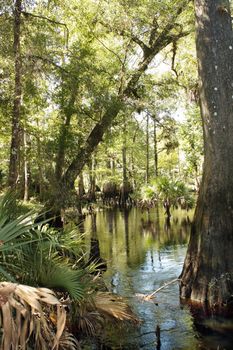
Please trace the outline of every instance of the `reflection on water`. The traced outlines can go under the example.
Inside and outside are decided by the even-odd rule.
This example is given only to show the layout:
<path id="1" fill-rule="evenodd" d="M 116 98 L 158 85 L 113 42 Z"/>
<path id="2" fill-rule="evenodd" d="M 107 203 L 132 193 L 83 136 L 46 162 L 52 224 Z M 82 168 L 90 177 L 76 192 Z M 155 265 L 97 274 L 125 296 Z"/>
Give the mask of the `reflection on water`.
<path id="1" fill-rule="evenodd" d="M 134 295 L 138 293 L 149 294 L 168 281 L 178 277 L 181 271 L 186 251 L 192 214 L 177 209 L 169 221 L 165 218 L 163 209 L 156 208 L 148 212 L 141 212 L 138 208 L 130 211 L 108 210 L 97 213 L 96 217 L 87 216 L 85 223 L 85 229 L 90 235 L 90 242 L 94 240 L 99 242 L 98 248 L 102 259 L 107 260 L 107 271 L 103 274 L 108 289 L 128 298 L 129 302 L 139 317 L 143 321 L 137 334 L 124 329 L 121 335 L 112 336 L 111 349 L 144 349 L 148 350 L 157 349 L 165 350 L 226 349 L 233 349 L 233 339 L 231 335 L 233 326 L 230 322 L 226 331 L 225 321 L 211 319 L 202 323 L 193 319 L 187 306 L 180 305 L 178 284 L 173 284 L 158 293 L 154 302 L 142 302 Z"/>

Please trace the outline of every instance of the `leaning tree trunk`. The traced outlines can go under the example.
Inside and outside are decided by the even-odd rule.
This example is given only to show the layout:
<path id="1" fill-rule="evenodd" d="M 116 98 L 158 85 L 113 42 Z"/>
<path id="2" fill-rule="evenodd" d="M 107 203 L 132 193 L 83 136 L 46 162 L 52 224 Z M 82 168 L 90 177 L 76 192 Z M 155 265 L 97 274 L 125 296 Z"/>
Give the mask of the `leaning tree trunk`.
<path id="1" fill-rule="evenodd" d="M 15 187 L 18 180 L 18 176 L 20 145 L 20 113 L 21 105 L 22 85 L 21 81 L 22 69 L 22 63 L 20 42 L 21 30 L 21 22 L 22 4 L 22 0 L 16 0 L 14 8 L 14 49 L 15 71 L 14 94 L 13 104 L 12 121 L 12 133 L 11 140 L 10 153 L 9 172 L 8 183 L 11 188 Z"/>
<path id="2" fill-rule="evenodd" d="M 233 42 L 231 18 L 229 6 L 229 1 L 225 1 L 213 0 L 195 0 L 196 20 L 196 39 L 200 81 L 200 97 L 204 134 L 204 152 L 205 156 L 202 182 L 196 210 L 188 249 L 181 277 L 181 297 L 188 298 L 218 308 L 227 304 L 232 300 L 233 290 L 233 266 L 232 262 L 233 240 L 233 135 Z"/>
<path id="3" fill-rule="evenodd" d="M 122 88 L 117 96 L 113 96 L 109 104 L 106 108 L 105 112 L 101 120 L 94 126 L 83 145 L 79 149 L 69 166 L 64 172 L 58 187 L 52 195 L 49 205 L 54 208 L 53 211 L 57 213 L 60 209 L 67 207 L 69 203 L 68 197 L 72 194 L 75 180 L 82 170 L 85 164 L 89 162 L 92 154 L 102 140 L 105 133 L 109 128 L 120 112 L 128 99 L 135 98 L 135 95 L 138 82 L 141 77 L 146 71 L 149 65 L 157 54 L 175 40 L 177 40 L 187 35 L 187 32 L 181 30 L 174 33 L 174 28 L 177 28 L 177 20 L 182 13 L 187 7 L 189 0 L 181 0 L 175 9 L 173 14 L 169 17 L 169 21 L 158 31 L 156 19 L 148 35 L 149 37 L 149 47 L 140 40 L 135 37 L 136 43 L 143 49 L 143 56 L 141 61 L 138 66 L 129 79 L 124 89 Z"/>

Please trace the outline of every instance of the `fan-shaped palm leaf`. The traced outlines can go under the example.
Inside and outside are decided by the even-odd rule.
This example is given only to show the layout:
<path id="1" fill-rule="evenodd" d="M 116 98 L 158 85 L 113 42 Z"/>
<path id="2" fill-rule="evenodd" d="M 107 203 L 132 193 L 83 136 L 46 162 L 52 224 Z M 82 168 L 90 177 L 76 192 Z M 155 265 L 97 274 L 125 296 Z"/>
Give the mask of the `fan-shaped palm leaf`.
<path id="1" fill-rule="evenodd" d="M 138 319 L 129 306 L 125 300 L 121 297 L 111 293 L 105 292 L 97 292 L 93 299 L 97 311 L 101 314 L 108 318 L 111 318 L 112 320 L 125 321 L 129 321 L 134 323 L 138 323 L 139 321 Z"/>
<path id="2" fill-rule="evenodd" d="M 59 344 L 59 349 L 64 350 L 75 350 L 80 349 L 79 343 L 73 335 L 67 332 L 63 332 L 63 333 L 60 339 Z"/>
<path id="3" fill-rule="evenodd" d="M 67 292 L 71 298 L 80 301 L 84 298 L 87 289 L 88 279 L 90 279 L 84 269 L 74 269 L 67 259 L 60 255 L 54 248 L 53 243 L 50 246 L 50 241 L 43 240 L 25 246 L 22 252 L 21 258 L 18 262 L 18 269 L 21 279 L 24 283 L 36 286 L 45 286 L 60 291 Z"/>
<path id="4" fill-rule="evenodd" d="M 136 324 L 140 322 L 136 315 L 134 313 L 123 298 L 114 294 L 106 292 L 97 292 L 97 293 L 90 295 L 89 299 L 85 298 L 85 303 L 73 304 L 73 319 L 72 323 L 75 325 L 75 329 L 88 336 L 96 336 L 100 335 L 101 331 L 105 325 L 114 322 L 122 321 L 129 322 Z"/>
<path id="5" fill-rule="evenodd" d="M 40 284 L 59 290 L 68 292 L 71 298 L 80 301 L 84 298 L 85 294 L 85 287 L 82 282 L 82 278 L 85 273 L 81 270 L 74 270 L 68 265 L 64 263 L 60 263 L 52 260 L 48 261 L 44 261 L 44 264 L 38 272 L 38 281 L 40 281 Z"/>
<path id="6" fill-rule="evenodd" d="M 0 283 L 0 306 L 1 316 L 0 320 L 3 333 L 1 341 L 1 350 L 7 350 L 12 349 L 16 350 L 21 349 L 27 349 L 27 348 L 32 340 L 34 348 L 36 350 L 58 349 L 61 337 L 65 328 L 66 318 L 66 313 L 63 307 L 52 291 L 46 288 L 38 288 L 6 282 Z M 56 308 L 56 330 L 52 323 L 46 318 L 46 312 L 52 308 Z"/>

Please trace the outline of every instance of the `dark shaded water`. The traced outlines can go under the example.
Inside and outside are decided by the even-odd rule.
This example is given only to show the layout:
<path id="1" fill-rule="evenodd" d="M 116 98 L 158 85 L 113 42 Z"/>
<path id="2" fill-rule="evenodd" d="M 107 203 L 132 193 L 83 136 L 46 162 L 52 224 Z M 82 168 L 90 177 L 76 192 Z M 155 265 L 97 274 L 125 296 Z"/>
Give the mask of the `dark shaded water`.
<path id="1" fill-rule="evenodd" d="M 135 294 L 140 293 L 147 294 L 154 291 L 166 282 L 178 277 L 181 272 L 186 251 L 190 228 L 190 222 L 193 213 L 179 210 L 174 211 L 170 223 L 166 221 L 163 209 L 156 208 L 149 212 L 142 213 L 138 208 L 123 212 L 116 210 L 106 210 L 91 216 L 87 216 L 85 223 L 85 229 L 91 237 L 99 240 L 99 245 L 102 258 L 107 259 L 108 267 L 104 275 L 105 283 L 111 291 L 128 298 L 129 303 L 142 321 L 140 328 L 136 333 L 125 328 L 110 337 L 109 345 L 113 349 L 143 349 L 150 350 L 154 349 L 167 350 L 224 349 L 228 350 L 233 349 L 233 321 L 210 318 L 200 322 L 192 316 L 188 307 L 180 304 L 178 283 L 172 284 L 158 293 L 154 302 L 143 302 Z M 160 329 L 161 347 L 157 341 L 156 330 Z"/>

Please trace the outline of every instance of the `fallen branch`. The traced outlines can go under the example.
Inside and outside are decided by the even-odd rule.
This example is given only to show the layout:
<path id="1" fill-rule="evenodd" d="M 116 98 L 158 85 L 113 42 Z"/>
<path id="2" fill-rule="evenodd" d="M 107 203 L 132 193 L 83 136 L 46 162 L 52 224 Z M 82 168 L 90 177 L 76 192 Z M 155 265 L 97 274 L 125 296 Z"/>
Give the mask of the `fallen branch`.
<path id="1" fill-rule="evenodd" d="M 177 278 L 172 280 L 168 282 L 167 282 L 163 285 L 150 294 L 138 294 L 140 293 L 135 294 L 136 296 L 141 298 L 142 300 L 146 301 L 150 301 L 155 295 L 156 294 L 160 291 L 165 288 L 169 285 L 174 283 L 178 281 L 181 281 L 179 280 L 181 279 Z"/>

